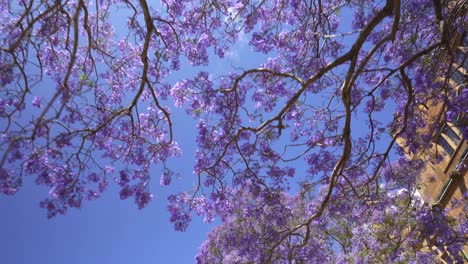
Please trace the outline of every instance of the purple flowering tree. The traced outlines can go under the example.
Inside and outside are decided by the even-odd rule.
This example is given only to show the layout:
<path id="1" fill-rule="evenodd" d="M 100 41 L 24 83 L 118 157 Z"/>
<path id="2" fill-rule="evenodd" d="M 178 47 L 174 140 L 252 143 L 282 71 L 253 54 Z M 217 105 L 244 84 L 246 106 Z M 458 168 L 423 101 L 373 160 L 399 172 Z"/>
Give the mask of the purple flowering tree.
<path id="1" fill-rule="evenodd" d="M 212 231 L 197 256 L 198 263 L 284 263 L 365 262 L 430 263 L 439 252 L 448 252 L 448 261 L 463 261 L 458 252 L 465 242 L 468 225 L 464 214 L 456 222 L 446 218 L 446 212 L 429 211 L 418 198 L 415 181 L 424 163 L 416 159 L 409 161 L 403 158 L 403 148 L 410 154 L 431 146 L 432 133 L 440 124 L 427 121 L 427 106 L 444 103 L 447 107 L 447 121 L 457 119 L 466 139 L 468 131 L 464 117 L 468 98 L 467 82 L 455 86 L 449 81 L 457 69 L 454 64 L 463 66 L 466 56 L 457 48 L 466 44 L 467 8 L 463 1 L 418 0 L 356 1 L 258 1 L 238 0 L 186 1 L 164 0 L 157 4 L 144 0 L 70 0 L 16 1 L 0 0 L 0 192 L 11 196 L 17 192 L 26 176 L 34 177 L 36 184 L 49 187 L 51 192 L 40 203 L 50 217 L 65 213 L 68 208 L 80 208 L 84 201 L 97 199 L 110 183 L 119 185 L 121 199 L 133 198 L 139 208 L 145 207 L 153 197 L 149 188 L 155 170 L 160 170 L 160 185 L 169 185 L 177 169 L 168 166 L 168 161 L 181 155 L 195 155 L 194 175 L 199 181 L 193 190 L 169 196 L 168 207 L 176 230 L 185 231 L 194 213 L 204 217 L 207 222 L 220 219 L 221 225 Z M 178 146 L 173 127 L 173 109 L 184 108 L 187 117 L 196 120 L 195 153 L 186 153 Z M 260 58 L 254 67 L 247 67 L 250 56 L 233 59 L 241 44 L 247 42 L 251 55 Z M 180 68 L 188 65 L 195 73 L 185 73 Z M 395 146 L 396 138 L 403 139 L 403 147 Z M 225 71 L 215 63 L 232 66 Z"/>

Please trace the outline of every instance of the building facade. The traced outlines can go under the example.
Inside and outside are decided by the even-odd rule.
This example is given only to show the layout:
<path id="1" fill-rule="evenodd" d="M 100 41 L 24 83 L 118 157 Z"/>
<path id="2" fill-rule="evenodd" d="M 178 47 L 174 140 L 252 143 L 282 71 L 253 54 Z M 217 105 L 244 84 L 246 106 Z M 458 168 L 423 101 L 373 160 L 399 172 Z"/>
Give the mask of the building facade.
<path id="1" fill-rule="evenodd" d="M 421 159 L 427 164 L 416 180 L 418 190 L 426 205 L 434 209 L 448 210 L 448 216 L 456 221 L 461 218 L 468 219 L 468 214 L 466 210 L 468 203 L 468 141 L 466 137 L 466 131 L 468 127 L 468 105 L 461 107 L 463 111 L 459 111 L 454 117 L 447 118 L 449 107 L 447 103 L 434 103 L 429 101 L 424 105 L 419 106 L 422 118 L 426 122 L 426 126 L 421 129 L 421 134 L 431 134 L 430 141 L 422 143 L 427 147 L 416 153 L 410 154 L 406 149 L 407 157 Z M 452 56 L 441 55 L 441 59 L 450 58 L 452 67 L 446 84 L 447 90 L 453 91 L 459 96 L 467 96 L 462 93 L 468 92 L 468 53 L 467 36 L 454 40 Z M 430 249 L 440 251 L 440 259 L 449 262 L 453 259 L 450 254 L 440 249 Z M 460 253 L 468 264 L 468 244 Z M 397 138 L 398 145 L 405 146 L 404 139 Z M 459 234 L 465 237 L 468 242 L 468 234 Z"/>
<path id="2" fill-rule="evenodd" d="M 427 113 L 428 127 L 437 127 L 436 131 L 429 131 L 432 135 L 431 143 L 429 148 L 422 150 L 418 158 L 423 158 L 427 165 L 417 180 L 417 187 L 419 192 L 427 205 L 435 209 L 447 209 L 448 215 L 457 221 L 462 218 L 466 219 L 468 216 L 466 209 L 468 204 L 468 140 L 463 135 L 468 126 L 468 105 L 462 106 L 463 110 L 453 117 L 447 119 L 448 107 L 446 103 L 431 104 L 424 112 Z M 463 93 L 468 91 L 468 66 L 466 37 L 463 37 L 462 45 L 458 45 L 455 49 L 455 55 L 451 62 L 452 66 L 450 78 L 447 85 L 456 92 L 458 96 L 463 96 Z M 439 248 L 440 260 L 451 263 L 454 259 L 448 252 Z M 465 263 L 468 263 L 468 245 L 466 244 L 459 254 L 463 256 Z M 458 234 L 465 237 L 468 241 L 468 234 Z"/>
<path id="3" fill-rule="evenodd" d="M 423 150 L 418 154 L 420 158 L 426 161 L 427 166 L 417 179 L 419 192 L 425 201 L 432 207 L 437 206 L 443 209 L 451 206 L 449 202 L 457 200 L 465 200 L 464 196 L 467 192 L 468 180 L 468 140 L 463 137 L 463 131 L 468 125 L 467 121 L 468 117 L 465 113 L 459 113 L 449 123 L 446 117 L 448 109 L 447 105 L 443 103 L 437 103 L 429 106 L 426 112 L 429 125 L 429 127 L 439 127 L 433 133 L 431 147 Z M 462 91 L 467 89 L 468 64 L 467 53 L 464 47 L 458 47 L 455 59 L 449 84 L 461 96 Z M 456 217 L 461 213 L 468 213 L 460 211 L 462 209 L 457 209 L 450 212 L 451 216 Z M 435 122 L 439 126 L 430 126 Z"/>

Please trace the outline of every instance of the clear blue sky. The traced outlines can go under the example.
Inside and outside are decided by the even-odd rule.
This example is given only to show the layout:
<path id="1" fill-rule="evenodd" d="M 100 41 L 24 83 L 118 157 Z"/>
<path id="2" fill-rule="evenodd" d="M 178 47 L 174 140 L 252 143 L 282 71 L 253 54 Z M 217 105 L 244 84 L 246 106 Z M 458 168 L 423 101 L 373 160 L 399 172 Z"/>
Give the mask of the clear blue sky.
<path id="1" fill-rule="evenodd" d="M 88 203 L 80 210 L 71 210 L 64 216 L 59 216 L 49 220 L 45 216 L 46 211 L 38 207 L 40 199 L 44 198 L 45 191 L 41 191 L 28 180 L 21 190 L 13 197 L 0 196 L 0 210 L 3 214 L 0 218 L 0 263 L 9 264 L 24 264 L 31 263 L 38 264 L 111 263 L 115 264 L 140 263 L 193 263 L 198 247 L 205 238 L 210 226 L 202 223 L 201 219 L 195 219 L 189 229 L 185 232 L 175 232 L 168 220 L 169 216 L 165 207 L 165 198 L 161 192 L 155 192 L 156 198 L 145 210 L 138 210 L 131 200 L 125 201 L 119 201 L 117 192 L 109 191 L 105 193 L 104 197 L 96 201 Z"/>

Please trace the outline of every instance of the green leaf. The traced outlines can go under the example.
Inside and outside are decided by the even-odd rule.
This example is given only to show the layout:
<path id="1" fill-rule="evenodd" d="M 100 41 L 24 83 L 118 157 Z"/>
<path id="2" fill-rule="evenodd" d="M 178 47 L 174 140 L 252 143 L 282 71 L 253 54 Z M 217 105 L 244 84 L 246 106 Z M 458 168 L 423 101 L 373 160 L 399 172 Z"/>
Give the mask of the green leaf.
<path id="1" fill-rule="evenodd" d="M 79 77 L 80 81 L 82 81 L 86 79 L 86 75 L 83 73 L 81 73 Z"/>

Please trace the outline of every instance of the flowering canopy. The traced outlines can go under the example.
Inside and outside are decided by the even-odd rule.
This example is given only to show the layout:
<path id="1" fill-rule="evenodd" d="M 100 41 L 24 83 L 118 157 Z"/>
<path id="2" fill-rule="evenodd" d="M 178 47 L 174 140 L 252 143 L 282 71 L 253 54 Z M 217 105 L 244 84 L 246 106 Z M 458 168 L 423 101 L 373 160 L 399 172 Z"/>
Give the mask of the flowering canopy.
<path id="1" fill-rule="evenodd" d="M 169 208 L 176 230 L 185 230 L 194 212 L 210 221 L 218 217 L 223 223 L 210 234 L 197 257 L 199 263 L 253 263 L 378 262 L 388 260 L 401 263 L 433 261 L 432 245 L 450 253 L 453 260 L 462 261 L 457 253 L 464 242 L 467 228 L 466 215 L 456 227 L 439 212 L 428 211 L 415 196 L 415 180 L 424 163 L 394 157 L 404 152 L 395 146 L 396 138 L 402 138 L 409 154 L 429 146 L 432 133 L 420 131 L 428 125 L 433 132 L 438 124 L 427 123 L 422 105 L 446 103 L 448 120 L 465 113 L 468 100 L 468 87 L 454 87 L 447 81 L 454 72 L 453 62 L 460 59 L 455 50 L 466 35 L 466 6 L 463 1 L 411 0 L 256 1 L 240 0 L 185 1 L 165 0 L 156 5 L 143 0 L 70 0 L 16 1 L 0 0 L 0 192 L 11 195 L 18 191 L 25 175 L 34 176 L 36 184 L 50 187 L 50 195 L 40 203 L 52 218 L 99 196 L 111 181 L 119 184 L 121 200 L 133 197 L 139 209 L 145 207 L 153 197 L 149 189 L 153 168 L 161 169 L 160 184 L 169 185 L 176 169 L 169 167 L 167 161 L 182 154 L 173 130 L 173 107 L 182 107 L 197 122 L 195 175 L 199 181 L 194 190 L 169 196 Z M 245 40 L 260 62 L 253 67 L 246 68 L 248 58 L 233 59 Z M 180 72 L 183 65 L 191 65 L 196 74 Z M 219 70 L 213 62 L 231 66 L 227 72 Z M 127 21 L 122 30 L 116 28 L 123 16 Z M 466 138 L 468 129 L 461 127 Z"/>

